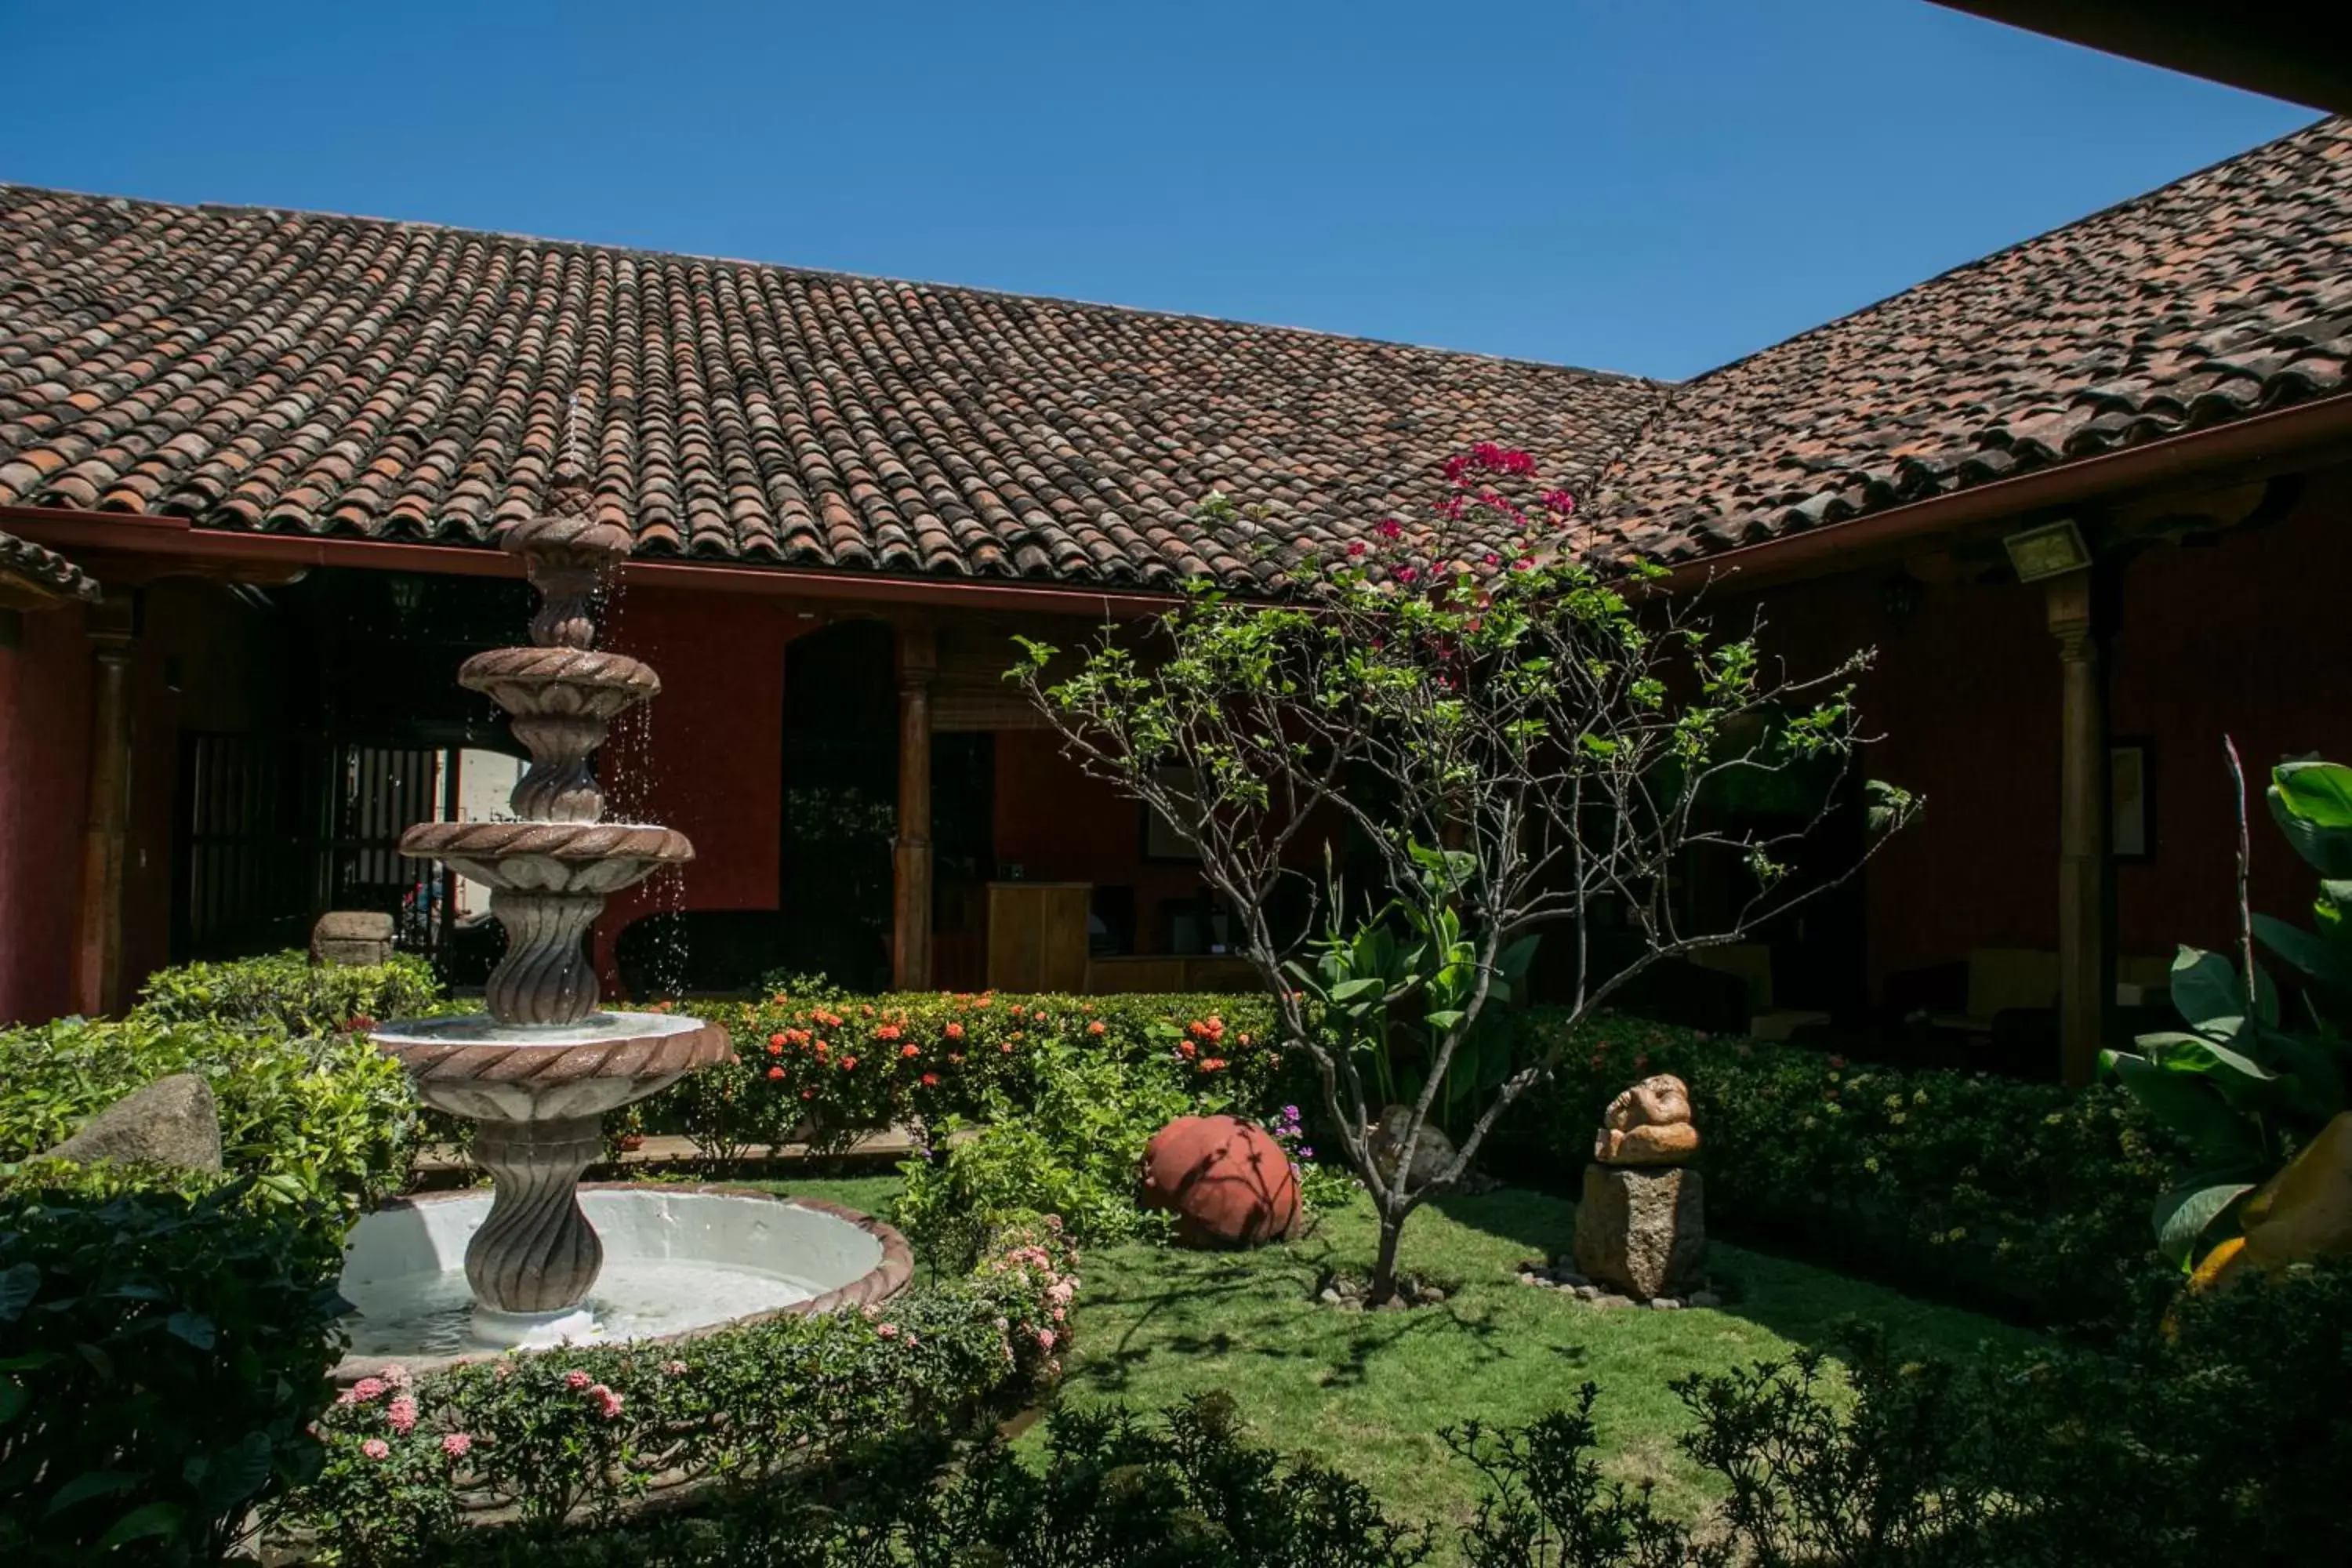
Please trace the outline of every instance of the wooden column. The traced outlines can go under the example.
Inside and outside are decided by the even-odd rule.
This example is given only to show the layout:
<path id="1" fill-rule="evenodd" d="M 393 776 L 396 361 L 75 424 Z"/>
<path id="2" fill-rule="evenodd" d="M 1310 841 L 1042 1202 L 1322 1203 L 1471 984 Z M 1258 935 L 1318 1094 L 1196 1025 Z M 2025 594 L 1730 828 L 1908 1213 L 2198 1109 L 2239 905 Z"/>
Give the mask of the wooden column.
<path id="1" fill-rule="evenodd" d="M 898 632 L 899 736 L 898 834 L 895 854 L 893 984 L 899 991 L 929 990 L 932 984 L 932 886 L 931 695 L 938 665 L 936 634 L 928 626 L 905 626 Z"/>
<path id="2" fill-rule="evenodd" d="M 2062 745 L 2058 912 L 2059 962 L 2059 1035 L 2063 1077 L 2071 1085 L 2089 1084 L 2095 1073 L 2112 994 L 2113 966 L 2106 907 L 2109 809 L 2104 683 L 2094 610 L 2094 572 L 2084 570 L 2050 580 L 2045 588 L 2048 625 L 2059 646 L 2062 677 Z"/>
<path id="3" fill-rule="evenodd" d="M 127 590 L 89 609 L 89 632 L 93 650 L 92 721 L 86 809 L 84 858 L 78 922 L 77 1005 L 91 1016 L 121 1011 L 126 999 L 121 971 L 124 878 L 132 762 L 132 715 L 130 683 L 133 635 L 132 601 Z"/>

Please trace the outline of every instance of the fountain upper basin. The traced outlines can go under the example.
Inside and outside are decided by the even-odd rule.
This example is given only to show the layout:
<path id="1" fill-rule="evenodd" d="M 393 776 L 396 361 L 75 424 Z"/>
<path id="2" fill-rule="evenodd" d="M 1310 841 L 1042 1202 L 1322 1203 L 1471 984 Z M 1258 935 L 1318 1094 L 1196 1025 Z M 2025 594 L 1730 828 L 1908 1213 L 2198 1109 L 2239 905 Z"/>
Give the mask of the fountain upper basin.
<path id="1" fill-rule="evenodd" d="M 904 1287 L 912 1273 L 911 1253 L 894 1228 L 845 1207 L 745 1189 L 628 1184 L 589 1184 L 579 1187 L 579 1203 L 604 1242 L 604 1268 L 583 1308 L 594 1327 L 582 1338 L 599 1342 L 671 1338 L 784 1313 L 806 1313 L 880 1301 Z M 490 1210 L 488 1191 L 426 1194 L 394 1202 L 362 1219 L 351 1233 L 340 1289 L 357 1310 L 347 1321 L 352 1348 L 335 1375 L 344 1383 L 373 1373 L 389 1360 L 419 1371 L 505 1348 L 477 1339 L 464 1260 L 467 1243 Z"/>
<path id="2" fill-rule="evenodd" d="M 397 1021 L 375 1027 L 369 1038 L 409 1070 L 424 1100 L 438 1109 L 478 1120 L 543 1121 L 598 1113 L 656 1091 L 694 1068 L 730 1059 L 733 1052 L 724 1026 L 676 1014 L 600 1011 L 570 1025 L 506 1025 L 485 1014 Z"/>

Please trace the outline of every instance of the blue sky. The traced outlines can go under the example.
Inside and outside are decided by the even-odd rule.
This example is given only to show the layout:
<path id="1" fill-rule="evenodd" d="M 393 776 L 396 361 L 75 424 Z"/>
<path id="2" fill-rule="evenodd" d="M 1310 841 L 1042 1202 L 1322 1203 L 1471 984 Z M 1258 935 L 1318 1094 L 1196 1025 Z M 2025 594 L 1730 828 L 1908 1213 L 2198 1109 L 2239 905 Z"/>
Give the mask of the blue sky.
<path id="1" fill-rule="evenodd" d="M 11 71 L 0 96 L 0 180 L 151 197 L 325 209 L 943 281 L 1246 319 L 1652 374 L 1685 376 L 2307 122 L 2311 112 L 1994 26 L 1916 0 L 1559 0 L 1465 5 L 1353 0 L 835 3 L 671 0 L 652 4 L 231 4 L 0 2 Z"/>

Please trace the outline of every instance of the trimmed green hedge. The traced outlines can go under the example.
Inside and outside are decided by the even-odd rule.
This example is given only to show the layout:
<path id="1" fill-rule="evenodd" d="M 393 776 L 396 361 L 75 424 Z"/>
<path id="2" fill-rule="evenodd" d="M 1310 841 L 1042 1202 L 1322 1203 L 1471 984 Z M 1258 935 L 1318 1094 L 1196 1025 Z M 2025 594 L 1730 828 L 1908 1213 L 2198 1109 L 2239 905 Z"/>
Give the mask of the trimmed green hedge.
<path id="1" fill-rule="evenodd" d="M 414 955 L 396 954 L 383 965 L 312 966 L 302 952 L 290 951 L 229 962 L 189 963 L 158 971 L 146 982 L 131 1017 L 154 1024 L 200 1024 L 236 1029 L 271 1029 L 295 1036 L 320 1036 L 363 1031 L 377 1022 L 444 1010 L 446 1004 L 428 963 Z"/>
<path id="2" fill-rule="evenodd" d="M 2105 1087 L 2076 1090 L 1986 1075 L 1853 1064 L 1813 1050 L 1721 1037 L 1617 1016 L 1592 1024 L 1566 1054 L 1559 1075 L 1519 1107 L 1496 1153 L 1521 1174 L 1540 1167 L 1561 1184 L 1578 1181 L 1602 1111 L 1616 1094 L 1648 1073 L 1673 1072 L 1690 1086 L 1711 1229 L 1780 1246 L 1932 1294 L 2051 1323 L 2108 1318 L 2126 1303 L 2130 1281 L 2154 1257 L 2148 1207 L 2174 1166 L 2172 1147 L 2122 1092 Z M 1530 1045 L 1544 1043 L 1556 1020 L 1537 1008 L 1523 1022 Z"/>
<path id="3" fill-rule="evenodd" d="M 405 1187 L 414 1156 L 416 1101 L 404 1070 L 360 1037 L 292 1037 L 271 1030 L 193 1023 L 160 1024 L 136 1015 L 123 1021 L 67 1019 L 33 1028 L 0 1030 L 0 1176 L 69 1135 L 84 1120 L 146 1084 L 173 1073 L 194 1073 L 205 1079 L 217 1102 L 226 1171 L 257 1178 L 259 1191 L 288 1200 L 318 1199 L 355 1213 Z"/>

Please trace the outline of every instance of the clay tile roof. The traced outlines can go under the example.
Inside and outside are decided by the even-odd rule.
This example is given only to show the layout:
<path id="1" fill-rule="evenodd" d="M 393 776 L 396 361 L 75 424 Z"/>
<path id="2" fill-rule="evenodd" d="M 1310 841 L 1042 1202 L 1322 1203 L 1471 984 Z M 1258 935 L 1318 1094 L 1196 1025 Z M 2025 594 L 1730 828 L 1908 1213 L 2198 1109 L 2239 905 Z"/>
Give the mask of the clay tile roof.
<path id="1" fill-rule="evenodd" d="M 1966 266 L 1683 384 L 1612 477 L 1612 492 L 1593 511 L 1625 547 L 1673 561 L 1850 519 L 1876 510 L 2352 390 L 2352 119 L 2317 123 L 2151 193 Z"/>
<path id="2" fill-rule="evenodd" d="M 600 508 L 635 532 L 639 552 L 953 577 L 1015 577 L 1149 588 L 1203 575 L 1246 587 L 1274 572 L 1262 542 L 1343 541 L 1392 510 L 1425 500 L 1442 458 L 1482 438 L 1519 446 L 1591 500 L 1577 544 L 1600 555 L 1685 560 L 2352 388 L 2352 121 L 2331 119 L 1680 384 L 1191 317 L 404 224 L 257 209 L 192 208 L 0 186 L 0 503 L 185 514 L 214 526 L 469 542 L 541 506 L 574 392 L 585 397 Z M 1202 524 L 1192 507 L 1215 489 L 1269 506 L 1259 538 Z"/>
<path id="3" fill-rule="evenodd" d="M 100 596 L 100 584 L 73 563 L 49 549 L 0 531 L 0 584 L 12 578 L 30 583 L 42 593 L 38 604 L 62 600 L 97 601 Z"/>
<path id="4" fill-rule="evenodd" d="M 1429 489 L 1442 458 L 1481 438 L 1523 446 L 1570 483 L 1594 476 L 1636 436 L 1659 391 L 1639 379 L 1226 321 L 401 223 L 256 209 L 193 208 L 0 185 L 0 504 L 184 514 L 210 526 L 467 543 L 540 508 L 578 391 L 601 510 L 634 530 L 639 553 L 918 574 L 1157 586 L 1203 574 L 1247 586 L 1274 570 L 1254 541 L 1195 521 L 1192 507 L 1214 489 L 1271 506 L 1265 527 L 1283 538 L 1342 539 Z"/>

